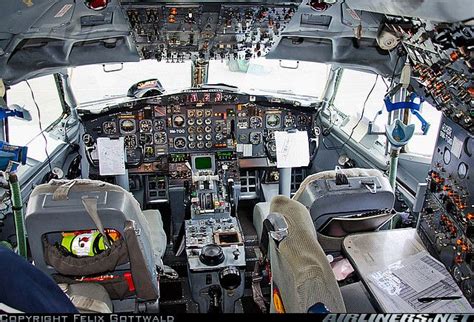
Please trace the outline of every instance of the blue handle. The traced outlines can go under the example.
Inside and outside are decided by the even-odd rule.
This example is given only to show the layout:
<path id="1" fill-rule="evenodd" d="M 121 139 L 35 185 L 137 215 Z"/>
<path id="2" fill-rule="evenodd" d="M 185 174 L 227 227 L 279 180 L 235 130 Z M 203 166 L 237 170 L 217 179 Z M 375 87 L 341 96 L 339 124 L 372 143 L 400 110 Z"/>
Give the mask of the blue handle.
<path id="1" fill-rule="evenodd" d="M 414 101 L 418 96 L 414 93 L 410 93 L 409 101 L 403 102 L 398 102 L 394 103 L 390 100 L 390 96 L 387 95 L 384 99 L 384 101 L 387 111 L 390 112 L 401 109 L 410 109 L 411 113 L 417 117 L 421 123 L 421 128 L 424 136 L 428 133 L 430 125 L 421 115 L 419 111 L 420 111 L 422 104 L 424 101 L 424 97 L 419 97 L 421 103 L 415 103 Z"/>

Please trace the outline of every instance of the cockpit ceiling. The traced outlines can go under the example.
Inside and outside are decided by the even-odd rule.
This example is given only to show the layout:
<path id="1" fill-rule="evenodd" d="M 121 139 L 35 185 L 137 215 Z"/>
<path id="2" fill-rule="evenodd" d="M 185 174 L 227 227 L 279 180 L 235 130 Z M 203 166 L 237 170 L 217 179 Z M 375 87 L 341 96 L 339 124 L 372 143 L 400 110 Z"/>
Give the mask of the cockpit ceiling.
<path id="1" fill-rule="evenodd" d="M 223 2 L 211 1 L 162 1 L 112 0 L 104 10 L 96 11 L 87 8 L 84 1 L 64 0 L 0 1 L 0 10 L 3 14 L 0 24 L 0 76 L 9 85 L 31 77 L 60 70 L 67 67 L 89 64 L 137 61 L 141 59 L 168 59 L 172 61 L 194 58 L 224 59 L 246 59 L 265 55 L 273 59 L 292 59 L 323 62 L 371 70 L 388 76 L 392 71 L 396 60 L 393 54 L 381 49 L 375 40 L 382 24 L 388 16 L 420 17 L 437 22 L 469 21 L 474 15 L 474 8 L 471 0 L 446 1 L 442 0 L 425 1 L 421 0 L 330 0 L 326 9 L 317 11 L 309 5 L 310 0 L 236 1 Z M 248 22 L 240 31 L 237 19 Z M 249 39 L 238 37 L 251 31 Z M 188 23 L 188 29 L 177 28 Z"/>

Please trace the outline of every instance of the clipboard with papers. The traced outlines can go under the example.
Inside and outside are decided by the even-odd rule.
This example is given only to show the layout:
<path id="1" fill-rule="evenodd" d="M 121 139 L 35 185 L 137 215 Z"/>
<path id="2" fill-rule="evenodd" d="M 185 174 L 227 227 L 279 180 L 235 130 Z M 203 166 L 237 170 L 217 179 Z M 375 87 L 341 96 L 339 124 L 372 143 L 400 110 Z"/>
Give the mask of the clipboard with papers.
<path id="1" fill-rule="evenodd" d="M 410 312 L 423 313 L 473 313 L 474 311 L 467 299 L 463 296 L 462 292 L 443 264 L 434 258 L 426 251 L 423 251 L 391 264 L 386 269 L 376 271 L 369 273 L 365 280 L 385 312 L 396 313 Z"/>

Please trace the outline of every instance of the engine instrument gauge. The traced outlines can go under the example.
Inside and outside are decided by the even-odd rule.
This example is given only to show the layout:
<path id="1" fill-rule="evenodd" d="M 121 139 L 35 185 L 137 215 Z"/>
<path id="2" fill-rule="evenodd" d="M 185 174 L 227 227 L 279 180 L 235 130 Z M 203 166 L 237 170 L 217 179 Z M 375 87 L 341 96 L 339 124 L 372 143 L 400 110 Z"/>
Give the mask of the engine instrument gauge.
<path id="1" fill-rule="evenodd" d="M 216 141 L 220 141 L 223 140 L 224 137 L 222 133 L 219 132 L 215 134 L 215 139 Z"/>

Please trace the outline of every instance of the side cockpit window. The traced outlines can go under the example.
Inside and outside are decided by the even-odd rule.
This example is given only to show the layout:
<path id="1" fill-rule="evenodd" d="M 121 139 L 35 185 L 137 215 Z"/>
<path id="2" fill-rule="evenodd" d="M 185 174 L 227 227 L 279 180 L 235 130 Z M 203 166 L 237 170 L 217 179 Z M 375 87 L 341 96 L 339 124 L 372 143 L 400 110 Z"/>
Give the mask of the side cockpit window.
<path id="1" fill-rule="evenodd" d="M 331 111 L 330 118 L 331 126 L 340 128 L 350 139 L 381 156 L 385 153 L 386 139 L 384 135 L 367 135 L 369 127 L 369 122 L 373 122 L 373 132 L 379 132 L 383 131 L 388 119 L 387 113 L 384 109 L 383 99 L 387 90 L 386 80 L 375 74 L 347 69 L 344 69 L 339 84 L 336 95 L 330 110 Z"/>
<path id="2" fill-rule="evenodd" d="M 7 91 L 7 103 L 9 106 L 16 104 L 29 111 L 32 119 L 29 121 L 9 118 L 8 123 L 8 135 L 10 144 L 22 146 L 28 146 L 28 157 L 39 161 L 43 161 L 47 158 L 46 149 L 50 154 L 60 142 L 47 135 L 48 130 L 63 116 L 64 110 L 54 75 L 47 75 L 19 83 L 11 86 Z"/>
<path id="3" fill-rule="evenodd" d="M 438 135 L 439 128 L 442 116 L 442 112 L 433 107 L 429 102 L 425 101 L 422 106 L 421 113 L 422 117 L 431 125 L 426 135 L 421 135 L 421 124 L 414 115 L 410 115 L 411 119 L 410 122 L 415 124 L 415 134 L 409 142 L 405 148 L 405 152 L 425 156 L 431 157 L 433 153 L 436 143 Z"/>
<path id="4" fill-rule="evenodd" d="M 387 140 L 384 134 L 368 134 L 370 122 L 372 125 L 371 133 L 385 133 L 385 126 L 389 120 L 389 114 L 386 109 L 383 101 L 387 91 L 390 81 L 374 74 L 355 70 L 344 69 L 333 104 L 330 108 L 329 120 L 332 127 L 339 127 L 353 141 L 381 157 L 388 151 L 386 148 Z M 429 102 L 425 101 L 422 106 L 421 115 L 430 125 L 429 132 L 422 136 L 421 123 L 414 115 L 408 114 L 410 124 L 415 124 L 416 131 L 414 136 L 402 152 L 406 152 L 426 156 L 431 156 L 435 145 L 442 113 L 432 106 Z"/>

